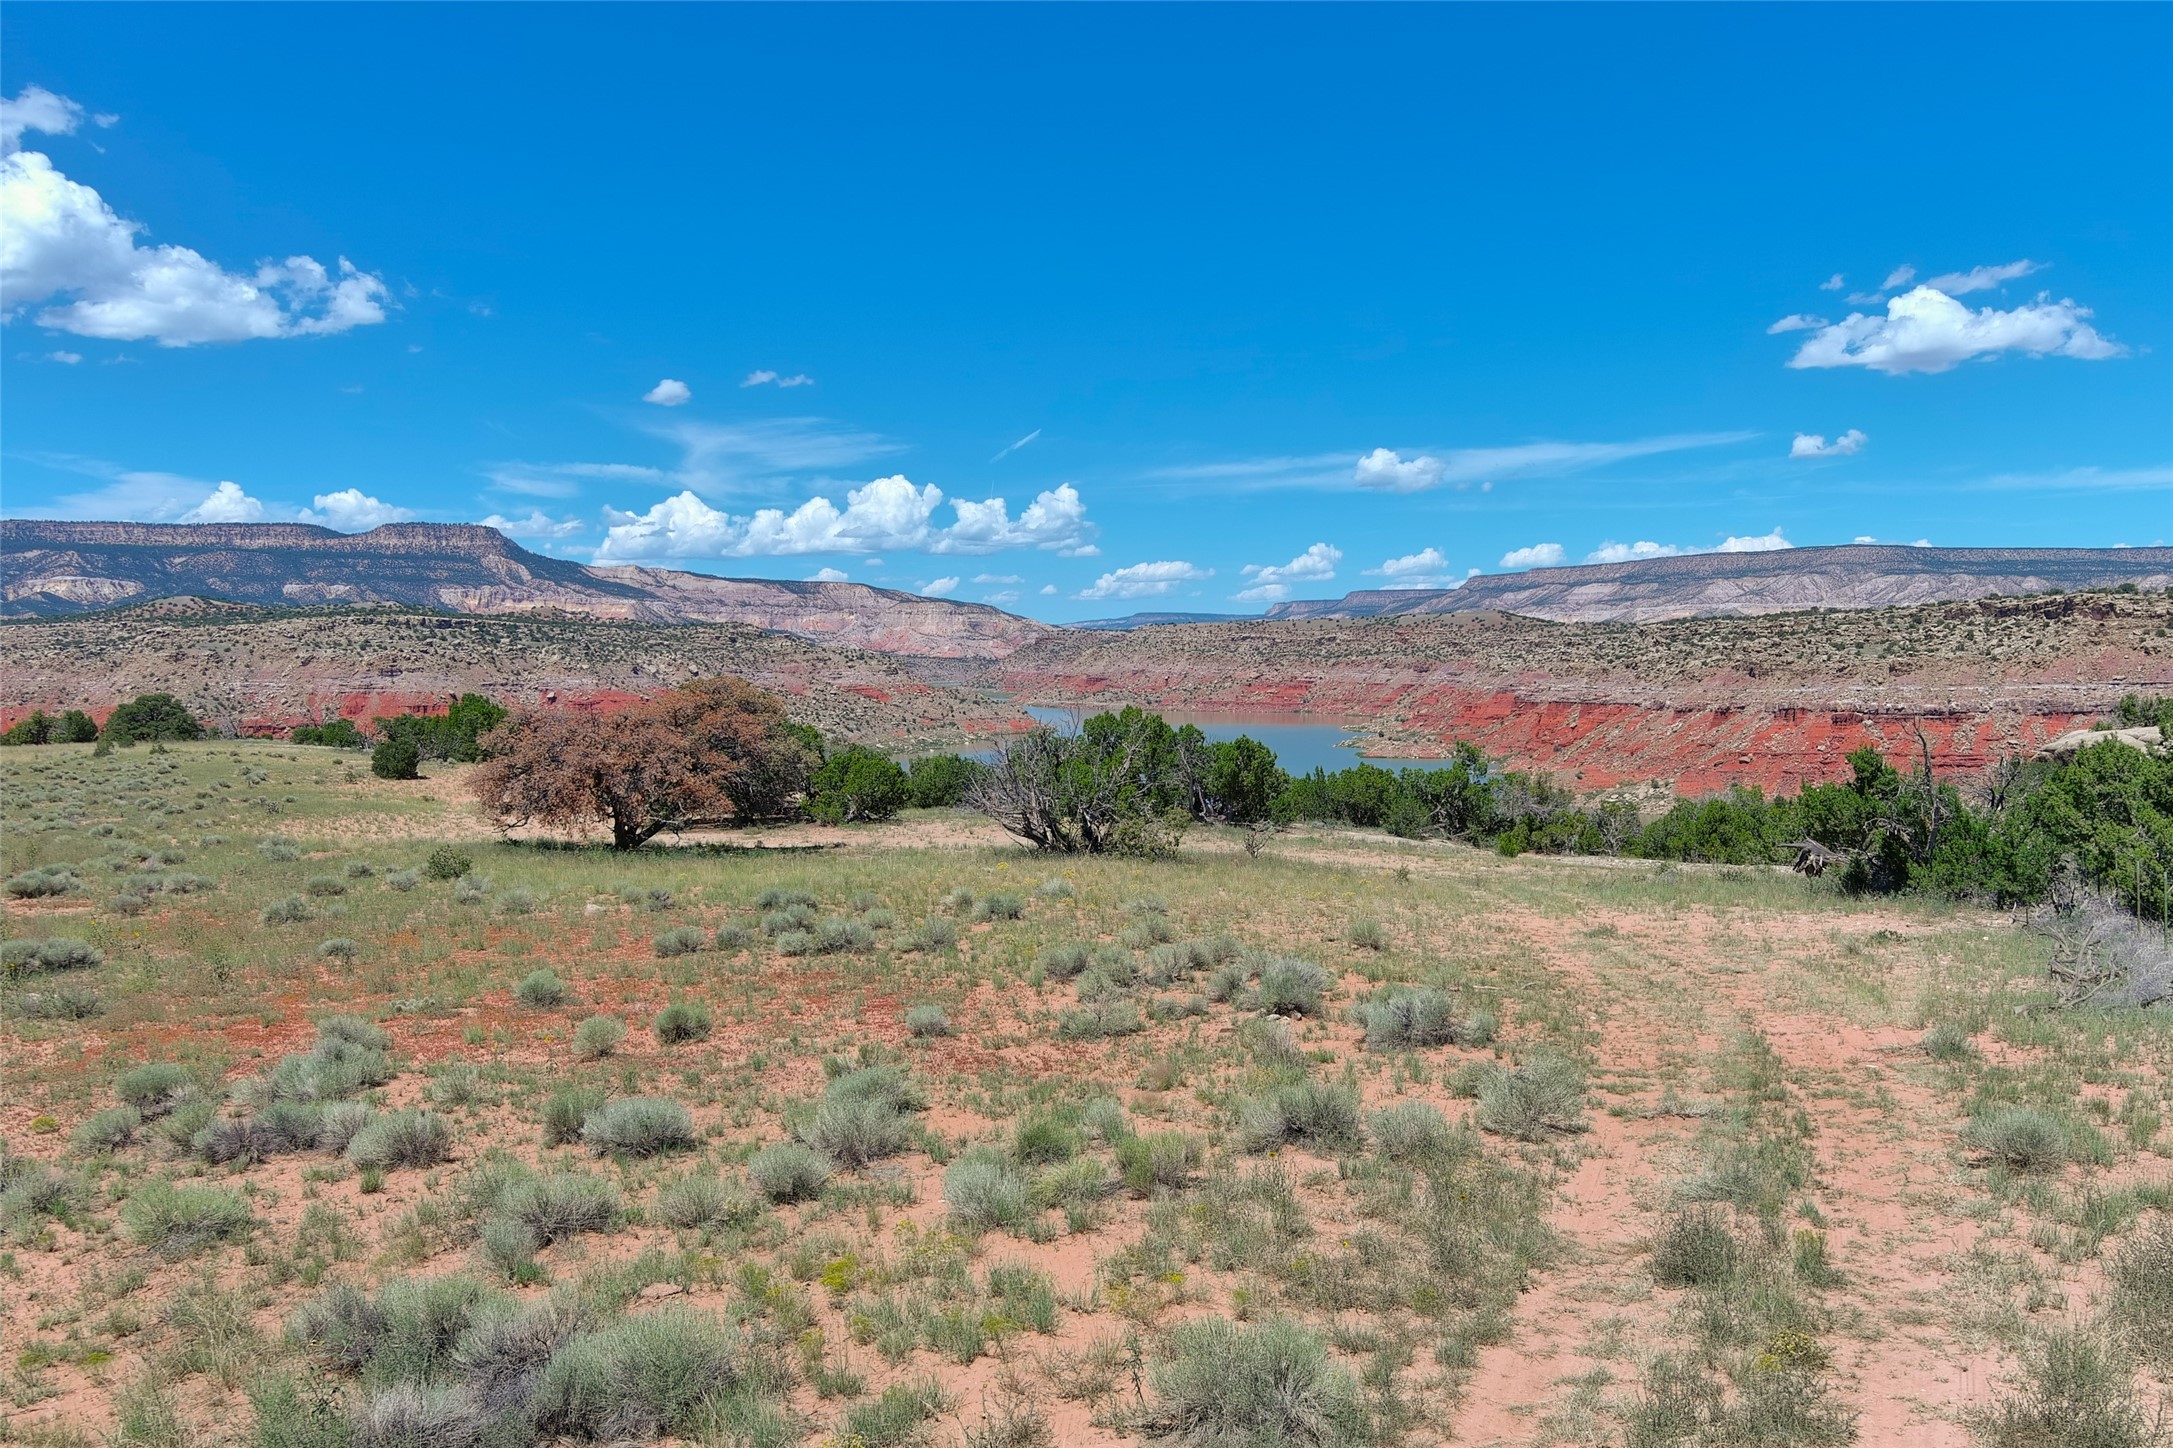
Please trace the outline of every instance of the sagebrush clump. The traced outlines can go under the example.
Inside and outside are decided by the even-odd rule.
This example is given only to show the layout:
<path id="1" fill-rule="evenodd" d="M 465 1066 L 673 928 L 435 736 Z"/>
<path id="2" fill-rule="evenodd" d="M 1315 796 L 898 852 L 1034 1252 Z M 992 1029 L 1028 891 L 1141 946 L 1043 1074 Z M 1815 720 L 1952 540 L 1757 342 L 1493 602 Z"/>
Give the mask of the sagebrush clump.
<path id="1" fill-rule="evenodd" d="M 659 1042 L 668 1046 L 706 1039 L 713 1029 L 713 1019 L 707 1007 L 695 1002 L 678 1002 L 667 1006 L 655 1019 L 654 1032 Z"/>
<path id="2" fill-rule="evenodd" d="M 1568 1058 L 1552 1054 L 1537 1054 L 1512 1068 L 1489 1067 L 1479 1082 L 1475 1118 L 1483 1130 L 1526 1141 L 1541 1141 L 1554 1134 L 1582 1132 L 1588 1128 L 1583 1116 L 1584 1078 L 1582 1070 Z"/>
<path id="3" fill-rule="evenodd" d="M 584 1019 L 575 1029 L 572 1040 L 575 1053 L 583 1059 L 596 1059 L 611 1054 L 623 1041 L 627 1033 L 627 1026 L 618 1017 L 598 1015 Z"/>
<path id="4" fill-rule="evenodd" d="M 598 1154 L 644 1156 L 692 1147 L 695 1139 L 691 1117 L 680 1103 L 665 1098 L 631 1097 L 607 1102 L 589 1113 L 580 1127 L 581 1140 Z"/>
<path id="5" fill-rule="evenodd" d="M 515 999 L 521 1004 L 536 1009 L 548 1009 L 566 1004 L 572 998 L 572 991 L 565 981 L 549 968 L 540 968 L 526 975 L 514 988 Z"/>

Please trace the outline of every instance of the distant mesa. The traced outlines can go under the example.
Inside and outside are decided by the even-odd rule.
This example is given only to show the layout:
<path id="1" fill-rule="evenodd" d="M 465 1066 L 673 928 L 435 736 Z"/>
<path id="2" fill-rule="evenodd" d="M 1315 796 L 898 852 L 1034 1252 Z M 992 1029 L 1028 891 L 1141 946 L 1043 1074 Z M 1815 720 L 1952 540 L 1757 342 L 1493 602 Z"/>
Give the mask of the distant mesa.
<path id="1" fill-rule="evenodd" d="M 1494 611 L 1564 622 L 1642 622 L 1691 617 L 1752 615 L 1820 609 L 1861 609 L 2133 585 L 2149 590 L 2173 586 L 2173 548 L 2085 549 L 1940 548 L 1880 545 L 1845 545 L 1738 554 L 1705 554 L 1476 576 L 1454 590 L 1364 590 L 1333 600 L 1292 601 L 1271 606 L 1268 619 L 1350 618 Z"/>
<path id="2" fill-rule="evenodd" d="M 183 597 L 259 607 L 416 606 L 476 615 L 561 613 L 636 623 L 737 623 L 840 647 L 935 659 L 996 660 L 1065 631 L 988 606 L 849 583 L 730 578 L 640 566 L 597 567 L 539 555 L 483 525 L 399 523 L 352 535 L 304 524 L 168 524 L 0 520 L 0 618 L 54 617 Z M 1279 602 L 1261 615 L 1153 610 L 1069 625 L 1071 631 L 1126 632 L 1171 626 L 1493 612 L 1564 622 L 1626 623 L 1827 609 L 1850 610 L 2133 585 L 2147 591 L 2173 586 L 2173 549 L 1997 549 L 1848 545 L 1745 554 L 1709 554 L 1476 576 L 1454 590 L 1362 590 L 1337 599 Z"/>
<path id="3" fill-rule="evenodd" d="M 177 596 L 272 607 L 398 604 L 474 614 L 567 612 L 600 619 L 652 623 L 740 623 L 823 643 L 893 654 L 970 659 L 998 658 L 1049 632 L 1049 627 L 987 606 L 924 597 L 860 584 L 738 579 L 635 566 L 593 567 L 536 554 L 481 525 L 400 523 L 353 535 L 302 524 L 157 524 L 0 520 L 0 617 L 52 617 Z"/>

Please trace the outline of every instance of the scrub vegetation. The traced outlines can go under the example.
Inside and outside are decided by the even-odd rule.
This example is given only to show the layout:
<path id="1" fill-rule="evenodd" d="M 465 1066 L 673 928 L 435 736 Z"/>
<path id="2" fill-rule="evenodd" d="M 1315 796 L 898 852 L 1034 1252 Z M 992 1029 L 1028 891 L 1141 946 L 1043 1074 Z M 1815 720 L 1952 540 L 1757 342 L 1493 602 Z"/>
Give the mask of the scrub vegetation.
<path id="1" fill-rule="evenodd" d="M 9 894 L 0 1010 L 0 1300 L 11 1442 L 316 1448 L 680 1440 L 710 1444 L 1769 1444 L 2153 1442 L 2173 1331 L 2173 1023 L 2160 1008 L 2063 1008 L 2046 938 L 1980 900 L 1869 894 L 1765 866 L 1540 857 L 1294 820 L 1261 851 L 1237 811 L 1185 813 L 1182 848 L 1049 855 L 1000 841 L 955 808 L 971 769 L 834 770 L 851 827 L 732 828 L 633 849 L 500 837 L 478 813 L 470 783 L 490 767 L 441 760 L 426 781 L 380 779 L 343 745 L 147 739 L 131 749 L 55 742 L 0 754 Z M 1231 790 L 1273 784 L 1250 755 L 1232 761 Z"/>

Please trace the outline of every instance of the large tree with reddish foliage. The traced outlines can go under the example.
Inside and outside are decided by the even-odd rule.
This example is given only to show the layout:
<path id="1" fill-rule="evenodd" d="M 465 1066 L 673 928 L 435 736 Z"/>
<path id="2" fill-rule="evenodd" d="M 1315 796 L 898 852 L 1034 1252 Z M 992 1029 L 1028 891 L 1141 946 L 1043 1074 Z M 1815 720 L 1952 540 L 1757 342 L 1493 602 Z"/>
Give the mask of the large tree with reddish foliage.
<path id="1" fill-rule="evenodd" d="M 634 849 L 655 835 L 780 814 L 802 790 L 821 757 L 810 731 L 790 723 L 780 699 L 735 677 L 699 681 L 612 713 L 530 711 L 516 714 L 481 739 L 484 758 L 473 779 L 481 806 L 504 827 L 533 824 L 579 831 L 601 820 L 610 826 L 615 849 Z"/>

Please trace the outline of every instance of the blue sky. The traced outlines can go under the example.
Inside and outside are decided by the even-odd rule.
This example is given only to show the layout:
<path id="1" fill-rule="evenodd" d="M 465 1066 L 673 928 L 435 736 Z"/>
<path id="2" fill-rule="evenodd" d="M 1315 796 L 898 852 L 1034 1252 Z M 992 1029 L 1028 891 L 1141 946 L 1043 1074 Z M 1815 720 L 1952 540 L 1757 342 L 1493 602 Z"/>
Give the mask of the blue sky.
<path id="1" fill-rule="evenodd" d="M 129 7 L 12 4 L 0 18 L 5 204 L 0 206 L 0 503 L 11 516 L 501 521 L 528 546 L 568 557 L 767 577 L 844 576 L 1071 620 L 1155 607 L 1211 611 L 1635 552 L 1851 542 L 2108 546 L 2173 536 L 2173 10 L 2163 6 L 1711 7 Z"/>

